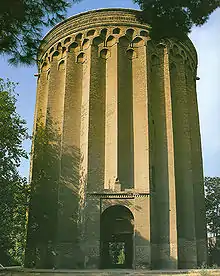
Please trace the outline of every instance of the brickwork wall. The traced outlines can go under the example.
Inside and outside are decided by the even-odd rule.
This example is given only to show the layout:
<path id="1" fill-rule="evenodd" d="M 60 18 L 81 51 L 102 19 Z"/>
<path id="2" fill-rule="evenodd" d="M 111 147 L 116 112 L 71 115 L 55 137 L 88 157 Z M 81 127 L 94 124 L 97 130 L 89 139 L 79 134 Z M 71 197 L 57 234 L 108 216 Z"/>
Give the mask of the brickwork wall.
<path id="1" fill-rule="evenodd" d="M 35 118 L 35 133 L 39 121 L 54 133 L 54 137 L 50 137 L 49 145 L 56 148 L 56 156 L 48 157 L 50 161 L 49 189 L 44 189 L 48 183 L 40 179 L 38 184 L 46 199 L 53 190 L 54 209 L 52 213 L 54 229 L 44 227 L 47 234 L 53 233 L 53 240 L 41 238 L 36 242 L 32 238 L 32 221 L 30 219 L 27 252 L 31 248 L 33 255 L 27 263 L 43 268 L 50 258 L 48 266 L 58 268 L 98 268 L 100 264 L 100 217 L 106 208 L 116 205 L 123 205 L 130 210 L 134 218 L 133 257 L 132 268 L 158 268 L 169 269 L 194 267 L 206 260 L 204 208 L 204 193 L 202 183 L 202 163 L 195 81 L 197 58 L 195 50 L 189 38 L 183 42 L 172 39 L 156 43 L 150 39 L 147 25 L 138 21 L 138 11 L 119 9 L 107 9 L 82 14 L 71 18 L 56 26 L 46 37 L 41 47 Z M 36 181 L 39 164 L 33 157 L 31 169 L 31 180 Z M 47 201 L 42 202 L 42 210 L 47 210 Z M 38 213 L 32 207 L 30 211 L 30 217 Z M 38 266 L 34 257 L 40 250 Z M 37 157 L 37 150 L 33 144 L 34 156 Z"/>

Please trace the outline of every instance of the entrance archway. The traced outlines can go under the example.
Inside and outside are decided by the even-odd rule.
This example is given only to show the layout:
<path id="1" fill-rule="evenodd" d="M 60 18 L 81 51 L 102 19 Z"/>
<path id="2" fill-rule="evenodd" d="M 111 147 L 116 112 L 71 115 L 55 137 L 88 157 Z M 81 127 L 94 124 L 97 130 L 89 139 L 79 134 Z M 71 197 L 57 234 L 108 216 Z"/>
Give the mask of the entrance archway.
<path id="1" fill-rule="evenodd" d="M 100 243 L 101 255 L 101 268 L 132 268 L 133 258 L 133 238 L 134 228 L 133 224 L 134 218 L 132 213 L 127 207 L 120 205 L 115 205 L 106 209 L 101 215 Z"/>

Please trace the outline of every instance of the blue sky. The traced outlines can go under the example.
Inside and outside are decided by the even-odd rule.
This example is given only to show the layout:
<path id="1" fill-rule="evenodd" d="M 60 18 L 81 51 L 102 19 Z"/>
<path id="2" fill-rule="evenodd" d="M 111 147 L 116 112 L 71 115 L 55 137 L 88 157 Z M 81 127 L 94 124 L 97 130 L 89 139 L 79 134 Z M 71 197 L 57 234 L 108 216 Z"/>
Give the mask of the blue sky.
<path id="1" fill-rule="evenodd" d="M 201 27 L 194 28 L 190 36 L 197 50 L 199 59 L 198 74 L 200 79 L 197 83 L 197 94 L 198 100 L 202 141 L 204 172 L 205 176 L 220 176 L 220 110 L 217 105 L 220 105 L 220 52 L 219 48 L 220 42 L 220 8 L 211 15 L 208 23 Z M 13 67 L 8 65 L 6 57 L 0 57 L 0 78 L 6 78 L 19 83 L 16 91 L 20 94 L 17 104 L 17 112 L 27 121 L 27 125 L 30 133 L 32 132 L 33 121 L 36 92 L 36 79 L 34 75 L 37 71 L 36 66 L 30 67 Z M 137 5 L 133 4 L 131 0 L 92 0 L 83 0 L 82 2 L 73 6 L 68 12 L 68 17 L 78 13 L 94 9 L 112 7 L 116 7 L 133 8 L 138 9 Z M 29 160 L 23 160 L 20 169 L 21 175 L 28 177 L 29 173 Z M 28 152 L 30 152 L 30 141 L 25 141 L 24 145 Z"/>

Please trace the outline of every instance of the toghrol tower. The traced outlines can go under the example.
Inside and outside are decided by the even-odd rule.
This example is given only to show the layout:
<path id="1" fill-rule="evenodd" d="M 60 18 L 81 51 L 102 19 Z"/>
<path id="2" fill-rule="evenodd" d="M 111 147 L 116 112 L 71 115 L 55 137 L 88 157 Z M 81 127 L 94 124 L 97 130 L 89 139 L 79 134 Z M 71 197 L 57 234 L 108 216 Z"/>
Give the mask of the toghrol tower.
<path id="1" fill-rule="evenodd" d="M 74 16 L 60 23 L 46 35 L 39 56 L 39 68 L 34 133 L 33 152 L 31 164 L 31 193 L 26 254 L 26 266 L 41 268 L 126 268 L 170 269 L 197 267 L 206 261 L 206 235 L 203 178 L 200 135 L 196 91 L 197 54 L 191 41 L 187 38 L 182 41 L 175 39 L 167 39 L 157 42 L 150 39 L 148 25 L 139 20 L 140 12 L 126 9 L 104 9 L 84 13 Z"/>

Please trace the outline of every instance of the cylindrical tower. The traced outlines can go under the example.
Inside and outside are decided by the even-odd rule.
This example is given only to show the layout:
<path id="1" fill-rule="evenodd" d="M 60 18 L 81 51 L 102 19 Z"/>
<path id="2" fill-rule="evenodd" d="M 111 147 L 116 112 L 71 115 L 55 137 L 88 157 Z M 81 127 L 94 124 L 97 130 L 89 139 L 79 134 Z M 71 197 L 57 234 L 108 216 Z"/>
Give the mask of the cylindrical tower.
<path id="1" fill-rule="evenodd" d="M 104 9 L 83 13 L 72 17 L 59 24 L 46 35 L 39 56 L 39 71 L 35 117 L 33 151 L 31 165 L 31 193 L 26 254 L 26 267 L 35 266 L 41 268 L 111 268 L 115 267 L 128 268 L 189 268 L 196 267 L 206 261 L 206 233 L 201 146 L 196 91 L 197 56 L 194 46 L 188 38 L 182 41 L 174 39 L 167 39 L 157 43 L 149 38 L 149 26 L 139 20 L 140 11 L 125 9 Z"/>

